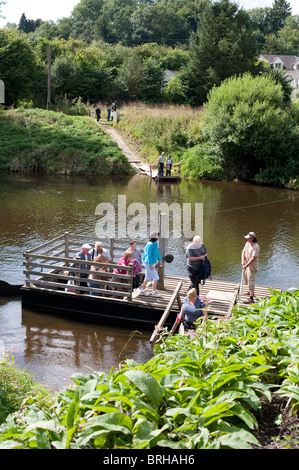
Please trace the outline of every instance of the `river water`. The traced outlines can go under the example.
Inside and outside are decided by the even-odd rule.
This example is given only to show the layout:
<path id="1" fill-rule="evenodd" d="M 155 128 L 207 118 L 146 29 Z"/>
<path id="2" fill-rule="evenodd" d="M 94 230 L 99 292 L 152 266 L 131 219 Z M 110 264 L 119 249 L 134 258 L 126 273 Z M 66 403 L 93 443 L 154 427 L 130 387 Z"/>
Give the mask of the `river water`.
<path id="1" fill-rule="evenodd" d="M 238 182 L 220 182 L 184 181 L 180 184 L 157 184 L 148 177 L 137 175 L 130 177 L 93 177 L 37 176 L 1 173 L 0 178 L 0 209 L 1 213 L 0 236 L 1 247 L 0 266 L 0 278 L 15 285 L 23 282 L 23 252 L 62 234 L 67 231 L 96 239 L 95 230 L 99 217 L 95 212 L 98 205 L 104 202 L 113 205 L 117 216 L 120 195 L 125 197 L 126 209 L 133 203 L 142 203 L 145 209 L 147 225 L 150 229 L 151 203 L 178 203 L 181 208 L 189 203 L 193 217 L 191 226 L 194 227 L 194 203 L 203 203 L 203 240 L 207 248 L 213 271 L 213 278 L 241 282 L 240 254 L 245 242 L 244 236 L 249 230 L 256 233 L 261 249 L 260 268 L 256 284 L 282 288 L 299 287 L 299 193 L 294 191 L 257 186 Z M 73 373 L 99 370 L 107 372 L 127 357 L 141 363 L 152 357 L 152 348 L 148 341 L 152 332 L 128 330 L 66 320 L 41 313 L 35 313 L 22 308 L 19 299 L 2 299 L 0 301 L 0 350 L 14 357 L 15 363 L 30 370 L 36 378 L 54 390 L 61 389 Z M 175 217 L 170 223 L 170 237 L 167 243 L 167 252 L 174 255 L 174 262 L 166 265 L 166 274 L 186 274 L 184 251 L 189 239 L 185 238 L 183 229 L 181 238 L 173 238 L 173 223 L 176 228 L 181 221 Z"/>

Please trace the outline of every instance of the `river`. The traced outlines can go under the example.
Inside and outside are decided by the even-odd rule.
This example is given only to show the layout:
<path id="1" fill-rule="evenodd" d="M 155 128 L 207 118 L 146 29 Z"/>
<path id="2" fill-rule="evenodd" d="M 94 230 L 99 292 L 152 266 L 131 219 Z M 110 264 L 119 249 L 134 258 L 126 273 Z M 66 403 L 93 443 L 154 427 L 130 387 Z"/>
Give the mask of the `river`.
<path id="1" fill-rule="evenodd" d="M 67 231 L 96 239 L 95 228 L 99 218 L 95 213 L 96 207 L 103 202 L 112 204 L 116 212 L 120 195 L 125 197 L 127 207 L 137 202 L 145 206 L 148 226 L 152 203 L 178 203 L 181 208 L 189 202 L 192 211 L 195 203 L 203 203 L 203 240 L 207 248 L 212 266 L 213 278 L 239 282 L 241 277 L 240 254 L 245 242 L 244 236 L 249 230 L 256 233 L 261 249 L 260 270 L 257 276 L 257 284 L 282 288 L 299 287 L 299 192 L 235 182 L 184 181 L 180 184 L 157 184 L 148 177 L 137 175 L 130 177 L 95 177 L 37 176 L 2 173 L 0 177 L 0 208 L 1 214 L 0 237 L 1 244 L 0 279 L 14 284 L 23 283 L 23 252 L 49 240 Z M 108 372 L 127 357 L 141 363 L 152 357 L 152 348 L 148 341 L 152 332 L 128 330 L 66 320 L 22 309 L 20 300 L 1 298 L 0 303 L 0 348 L 13 357 L 16 364 L 29 369 L 36 378 L 54 390 L 58 390 L 69 383 L 69 377 L 76 372 L 102 371 Z M 174 239 L 172 222 L 166 252 L 174 254 L 174 261 L 166 266 L 166 274 L 186 274 L 184 251 L 189 239 L 183 237 Z M 175 228 L 180 221 L 174 220 Z"/>

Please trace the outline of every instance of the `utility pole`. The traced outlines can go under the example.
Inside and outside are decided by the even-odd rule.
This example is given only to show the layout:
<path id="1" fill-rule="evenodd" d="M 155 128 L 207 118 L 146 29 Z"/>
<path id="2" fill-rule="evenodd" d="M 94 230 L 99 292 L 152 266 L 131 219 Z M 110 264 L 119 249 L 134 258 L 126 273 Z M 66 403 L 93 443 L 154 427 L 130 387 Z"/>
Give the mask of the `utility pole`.
<path id="1" fill-rule="evenodd" d="M 47 62 L 48 78 L 48 82 L 47 101 L 47 110 L 51 109 L 50 108 L 51 102 L 51 46 L 52 45 L 48 44 L 47 49 Z"/>

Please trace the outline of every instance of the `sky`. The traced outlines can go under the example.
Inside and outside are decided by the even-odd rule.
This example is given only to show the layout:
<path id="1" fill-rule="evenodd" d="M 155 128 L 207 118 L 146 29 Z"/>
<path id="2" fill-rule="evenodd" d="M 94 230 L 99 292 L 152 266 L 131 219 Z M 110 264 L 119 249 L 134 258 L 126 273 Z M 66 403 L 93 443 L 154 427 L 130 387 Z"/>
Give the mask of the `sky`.
<path id="1" fill-rule="evenodd" d="M 35 20 L 39 18 L 43 20 L 51 20 L 55 22 L 60 18 L 69 17 L 73 9 L 81 1 L 77 0 L 53 0 L 49 1 L 41 0 L 6 0 L 6 5 L 2 5 L 2 15 L 5 16 L 5 19 L 0 18 L 0 27 L 2 27 L 8 22 L 18 24 L 22 13 L 25 13 L 27 19 L 31 19 Z M 271 7 L 273 3 L 273 0 L 239 0 L 238 2 L 240 6 L 247 10 L 253 8 Z M 292 10 L 293 15 L 299 15 L 299 0 L 289 0 Z"/>

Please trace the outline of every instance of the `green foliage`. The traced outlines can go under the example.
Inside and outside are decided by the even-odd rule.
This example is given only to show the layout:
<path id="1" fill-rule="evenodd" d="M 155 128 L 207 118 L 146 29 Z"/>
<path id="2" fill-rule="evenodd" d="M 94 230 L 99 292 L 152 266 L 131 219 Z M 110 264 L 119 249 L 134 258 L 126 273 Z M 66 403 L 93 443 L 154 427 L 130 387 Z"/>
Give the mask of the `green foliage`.
<path id="1" fill-rule="evenodd" d="M 298 134 L 295 123 L 291 116 L 290 110 L 285 107 L 283 93 L 280 85 L 268 76 L 258 76 L 254 78 L 250 74 L 246 74 L 242 77 L 228 79 L 219 87 L 214 89 L 210 92 L 208 101 L 205 106 L 204 121 L 202 129 L 203 137 L 219 150 L 219 154 L 224 161 L 224 168 L 231 177 L 248 178 L 256 177 L 260 172 L 269 168 L 282 180 L 290 177 L 289 172 L 284 173 L 284 169 L 292 160 L 296 160 L 298 145 Z"/>
<path id="2" fill-rule="evenodd" d="M 53 398 L 46 388 L 37 383 L 29 373 L 25 370 L 21 370 L 15 366 L 13 356 L 6 355 L 4 359 L 0 363 L 0 424 L 4 422 L 9 414 L 21 411 L 22 406 L 29 405 L 34 403 L 38 406 L 43 406 L 48 409 L 51 406 Z"/>
<path id="3" fill-rule="evenodd" d="M 254 70 L 257 53 L 257 43 L 251 27 L 248 14 L 244 10 L 240 9 L 237 4 L 225 0 L 208 4 L 203 12 L 197 34 L 191 35 L 190 50 L 190 60 L 182 76 L 182 81 L 190 104 L 196 106 L 202 105 L 206 100 L 208 93 L 215 85 L 219 86 L 224 79 L 233 75 L 242 73 Z"/>
<path id="4" fill-rule="evenodd" d="M 37 82 L 38 74 L 38 66 L 36 57 L 28 39 L 17 31 L 12 29 L 8 30 L 0 29 L 0 76 L 5 84 L 5 92 L 6 106 L 16 104 L 18 100 L 24 99 L 29 100 L 34 96 L 34 88 Z"/>
<path id="5" fill-rule="evenodd" d="M 149 159 L 149 161 L 157 162 L 157 157 L 161 151 L 165 151 L 167 155 L 171 153 L 175 162 L 177 158 L 174 153 L 180 154 L 190 147 L 199 142 L 199 130 L 201 115 L 201 111 L 182 106 L 170 107 L 148 107 L 137 104 L 122 107 L 120 115 L 119 127 L 125 132 L 129 133 L 133 139 L 137 140 L 140 147 L 141 154 Z"/>
<path id="6" fill-rule="evenodd" d="M 213 180 L 222 180 L 226 177 L 224 171 L 222 167 L 222 163 L 221 158 L 217 155 L 216 150 L 212 148 L 209 144 L 202 143 L 195 146 L 189 149 L 184 153 L 182 161 L 182 165 L 181 169 L 183 174 L 190 177 L 195 178 Z"/>
<path id="7" fill-rule="evenodd" d="M 57 396 L 55 406 L 50 410 L 46 410 L 34 403 L 22 410 L 22 419 L 18 412 L 8 417 L 0 428 L 0 448 L 95 449 L 113 449 L 117 448 L 146 449 L 161 447 L 176 449 L 218 449 L 222 448 L 245 449 L 259 444 L 254 434 L 258 426 L 256 416 L 261 408 L 261 396 L 270 401 L 273 393 L 289 398 L 295 412 L 299 405 L 298 383 L 299 379 L 298 330 L 299 292 L 283 294 L 275 291 L 269 298 L 261 301 L 253 307 L 235 307 L 230 319 L 209 320 L 205 323 L 199 323 L 196 332 L 185 336 L 177 335 L 171 337 L 163 333 L 162 342 L 154 347 L 155 356 L 146 363 L 137 365 L 133 360 L 127 360 L 120 369 L 109 373 L 75 374 L 72 378 L 74 385 L 61 391 Z"/>
<path id="8" fill-rule="evenodd" d="M 51 111 L 17 109 L 0 114 L 0 149 L 0 170 L 9 169 L 15 171 L 29 171 L 53 173 L 82 174 L 130 174 L 131 168 L 127 160 L 115 143 L 110 140 L 93 120 L 87 117 L 75 116 L 69 116 Z M 76 102 L 69 108 L 77 113 L 81 108 L 80 102 Z"/>

